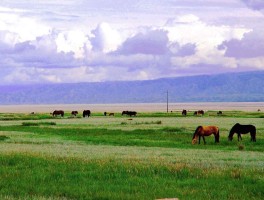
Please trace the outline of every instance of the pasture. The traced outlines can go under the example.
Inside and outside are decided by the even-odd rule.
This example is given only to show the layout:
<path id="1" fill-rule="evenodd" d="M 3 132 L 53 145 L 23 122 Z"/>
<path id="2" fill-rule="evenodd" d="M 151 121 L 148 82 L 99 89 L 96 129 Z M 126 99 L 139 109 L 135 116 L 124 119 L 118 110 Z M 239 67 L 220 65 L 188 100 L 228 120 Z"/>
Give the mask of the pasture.
<path id="1" fill-rule="evenodd" d="M 185 199 L 264 199 L 264 112 L 226 111 L 220 116 L 216 115 L 217 111 L 207 111 L 204 116 L 194 116 L 190 114 L 184 117 L 178 112 L 169 113 L 157 112 L 139 113 L 137 117 L 122 116 L 120 112 L 112 116 L 105 116 L 101 113 L 92 113 L 91 118 L 82 118 L 81 114 L 73 118 L 68 110 L 63 117 L 54 118 L 48 113 L 27 114 L 23 113 L 0 113 L 0 199 L 144 199 L 174 198 Z M 200 125 L 214 125 L 220 127 L 220 142 L 216 144 L 212 135 L 205 138 L 207 144 L 198 144 L 192 145 L 192 138 L 195 128 Z M 257 127 L 256 142 L 250 142 L 250 134 L 242 135 L 242 141 L 238 141 L 236 134 L 232 142 L 227 139 L 229 131 L 236 122 L 243 124 L 251 124 Z"/>

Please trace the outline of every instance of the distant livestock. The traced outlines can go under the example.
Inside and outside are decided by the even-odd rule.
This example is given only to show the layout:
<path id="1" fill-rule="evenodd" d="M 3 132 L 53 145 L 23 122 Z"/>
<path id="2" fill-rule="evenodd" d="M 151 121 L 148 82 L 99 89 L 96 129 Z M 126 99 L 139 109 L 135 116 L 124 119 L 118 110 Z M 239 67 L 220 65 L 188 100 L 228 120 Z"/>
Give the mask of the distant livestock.
<path id="1" fill-rule="evenodd" d="M 56 118 L 59 114 L 61 117 L 64 117 L 64 111 L 62 110 L 56 110 L 52 113 L 53 117 L 55 116 Z"/>
<path id="2" fill-rule="evenodd" d="M 130 116 L 136 116 L 137 114 L 137 112 L 135 111 L 124 111 L 122 112 L 122 116 L 125 115 L 132 117 Z"/>
<path id="3" fill-rule="evenodd" d="M 183 116 L 186 116 L 187 114 L 187 110 L 183 110 L 182 113 Z"/>
<path id="4" fill-rule="evenodd" d="M 85 110 L 84 109 L 83 114 L 84 119 L 86 117 L 90 117 L 91 113 L 91 111 L 89 110 Z"/>
<path id="5" fill-rule="evenodd" d="M 218 111 L 217 114 L 218 115 L 222 115 L 224 113 L 222 111 Z"/>
<path id="6" fill-rule="evenodd" d="M 110 113 L 104 112 L 104 116 L 108 116 L 106 115 L 110 116 L 114 116 L 114 113 Z"/>
<path id="7" fill-rule="evenodd" d="M 76 116 L 78 113 L 78 111 L 73 111 L 72 110 L 71 115 Z"/>
<path id="8" fill-rule="evenodd" d="M 204 115 L 204 111 L 202 110 L 197 110 L 199 111 L 195 111 L 194 114 L 195 115 Z"/>

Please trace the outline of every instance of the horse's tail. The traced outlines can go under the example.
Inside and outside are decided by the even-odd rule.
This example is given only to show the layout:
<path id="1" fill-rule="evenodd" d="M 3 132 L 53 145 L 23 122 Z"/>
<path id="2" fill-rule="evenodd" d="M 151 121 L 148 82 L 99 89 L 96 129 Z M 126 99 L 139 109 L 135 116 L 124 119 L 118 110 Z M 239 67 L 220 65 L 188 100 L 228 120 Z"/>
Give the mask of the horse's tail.
<path id="1" fill-rule="evenodd" d="M 217 126 L 216 138 L 215 136 L 216 142 L 219 142 L 220 136 L 219 126 L 218 128 Z"/>

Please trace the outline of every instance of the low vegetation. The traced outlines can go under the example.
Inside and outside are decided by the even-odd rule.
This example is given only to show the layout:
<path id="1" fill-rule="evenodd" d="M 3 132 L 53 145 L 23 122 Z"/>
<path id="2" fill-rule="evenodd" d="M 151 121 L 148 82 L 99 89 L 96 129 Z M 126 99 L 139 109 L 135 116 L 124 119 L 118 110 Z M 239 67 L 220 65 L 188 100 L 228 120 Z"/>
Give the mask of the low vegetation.
<path id="1" fill-rule="evenodd" d="M 179 113 L 141 113 L 136 117 L 125 117 L 117 114 L 113 117 L 106 117 L 99 113 L 95 113 L 89 118 L 71 118 L 68 112 L 64 118 L 54 118 L 47 113 L 43 113 L 31 115 L 25 114 L 0 114 L 0 199 L 148 199 L 169 198 L 190 199 L 264 199 L 264 193 L 264 133 L 263 112 L 246 112 L 230 111 L 224 112 L 222 116 L 217 116 L 216 111 L 209 111 L 203 116 L 194 116 L 190 114 L 184 117 Z M 215 145 L 213 136 L 205 137 L 207 144 L 191 144 L 193 132 L 198 125 L 217 125 L 220 129 L 220 143 Z M 257 142 L 250 142 L 250 134 L 242 135 L 243 140 L 238 142 L 236 136 L 231 143 L 227 138 L 230 128 L 237 122 L 244 124 L 254 124 L 257 128 Z"/>

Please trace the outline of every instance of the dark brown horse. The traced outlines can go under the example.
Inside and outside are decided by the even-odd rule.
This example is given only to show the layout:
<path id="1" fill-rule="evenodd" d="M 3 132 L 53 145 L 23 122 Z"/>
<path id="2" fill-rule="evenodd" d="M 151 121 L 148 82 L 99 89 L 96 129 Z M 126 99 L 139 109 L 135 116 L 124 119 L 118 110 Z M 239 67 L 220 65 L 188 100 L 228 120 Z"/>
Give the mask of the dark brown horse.
<path id="1" fill-rule="evenodd" d="M 135 111 L 123 111 L 122 113 L 122 117 L 123 115 L 127 115 L 131 117 L 132 116 L 136 116 L 137 114 L 137 112 Z"/>
<path id="2" fill-rule="evenodd" d="M 198 136 L 199 138 L 199 145 L 200 143 L 200 139 L 202 136 L 204 143 L 205 144 L 206 144 L 204 136 L 209 136 L 213 134 L 214 134 L 215 138 L 215 143 L 218 143 L 219 141 L 220 136 L 219 133 L 219 128 L 216 126 L 198 126 L 195 131 L 192 139 L 192 144 L 195 144 L 197 141 Z"/>
<path id="3" fill-rule="evenodd" d="M 87 115 L 88 118 L 89 116 L 90 118 L 91 112 L 90 110 L 85 110 L 84 109 L 83 114 L 84 119 Z"/>
<path id="4" fill-rule="evenodd" d="M 106 115 L 110 116 L 114 116 L 114 113 L 112 113 L 104 112 L 104 116 L 108 116 Z"/>
<path id="5" fill-rule="evenodd" d="M 114 116 L 114 113 L 109 113 L 109 116 Z"/>
<path id="6" fill-rule="evenodd" d="M 224 113 L 222 111 L 218 111 L 217 114 L 218 115 L 222 115 Z"/>
<path id="7" fill-rule="evenodd" d="M 183 116 L 186 116 L 187 114 L 187 110 L 183 110 L 182 113 Z"/>
<path id="8" fill-rule="evenodd" d="M 73 111 L 72 110 L 71 115 L 76 116 L 78 113 L 78 111 Z"/>
<path id="9" fill-rule="evenodd" d="M 54 118 L 54 116 L 57 117 L 59 115 L 61 115 L 61 117 L 64 117 L 64 111 L 62 110 L 55 110 L 52 114 Z"/>
<path id="10" fill-rule="evenodd" d="M 251 137 L 251 141 L 256 142 L 256 127 L 252 125 L 242 125 L 238 123 L 237 123 L 231 128 L 228 138 L 228 140 L 231 141 L 233 140 L 233 136 L 236 132 L 238 136 L 238 141 L 241 140 L 242 140 L 241 134 L 245 134 L 250 133 Z"/>

